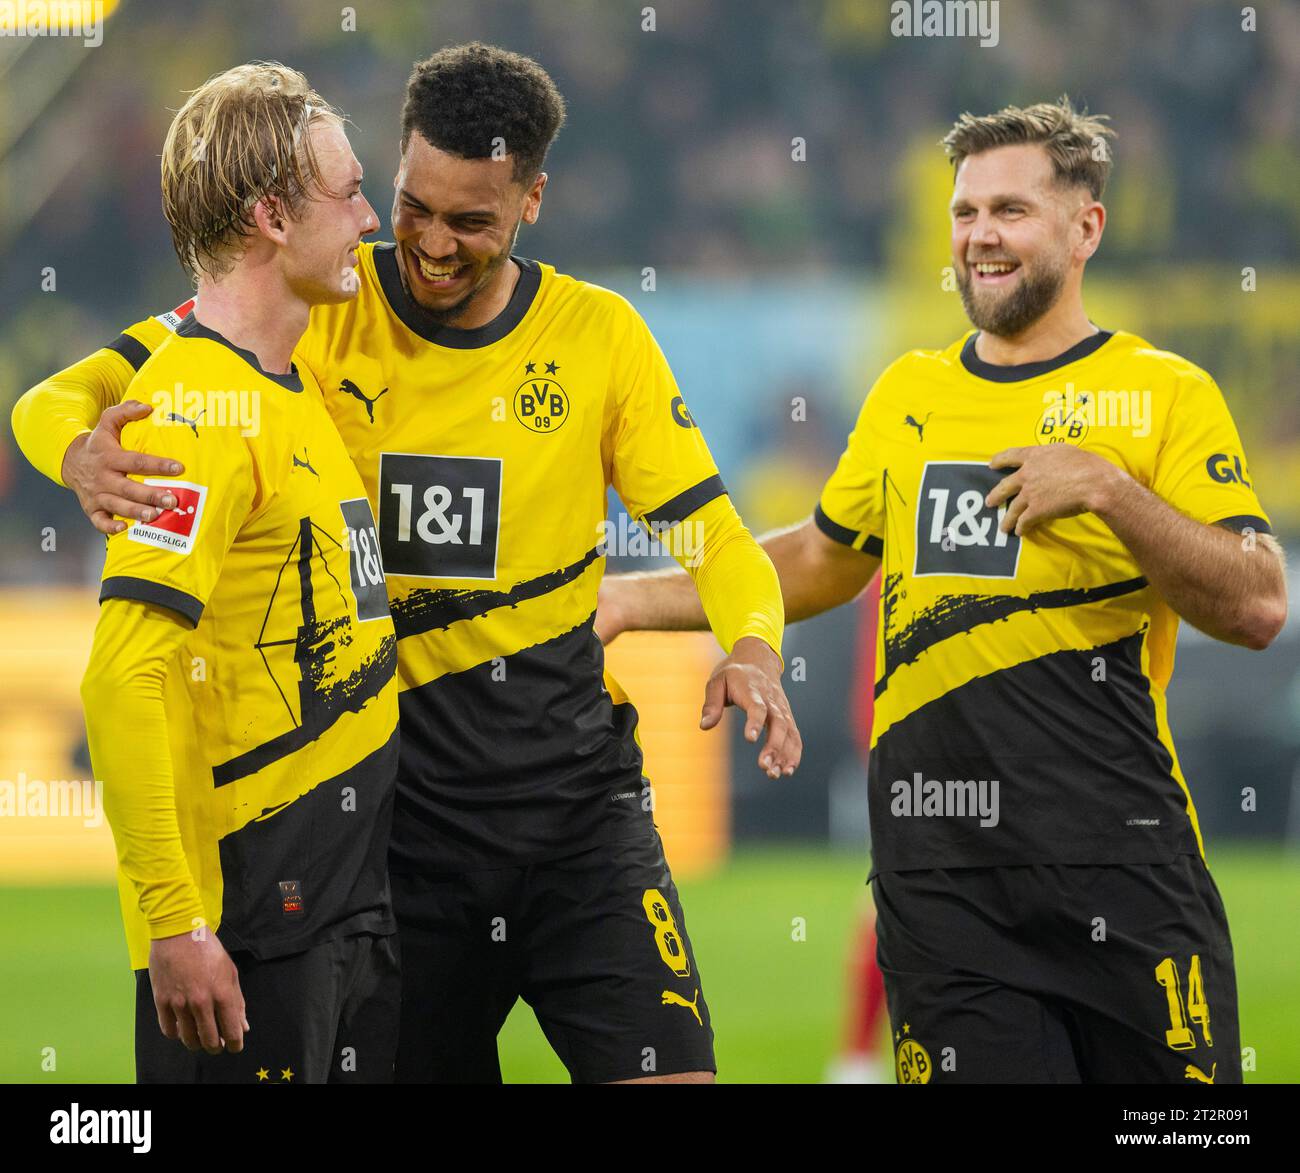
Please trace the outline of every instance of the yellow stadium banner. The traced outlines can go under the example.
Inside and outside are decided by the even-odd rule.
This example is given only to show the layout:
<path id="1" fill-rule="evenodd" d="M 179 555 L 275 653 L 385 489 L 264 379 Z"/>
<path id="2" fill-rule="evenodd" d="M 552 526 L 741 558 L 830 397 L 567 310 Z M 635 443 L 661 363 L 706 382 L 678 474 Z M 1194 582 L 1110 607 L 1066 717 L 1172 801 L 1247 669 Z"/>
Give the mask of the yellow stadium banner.
<path id="1" fill-rule="evenodd" d="M 101 796 L 88 761 L 79 688 L 89 654 L 98 605 L 92 589 L 15 589 L 0 593 L 0 883 L 49 883 L 111 882 L 116 859 L 110 831 L 103 817 Z"/>
<path id="2" fill-rule="evenodd" d="M 667 857 L 677 880 L 709 873 L 725 862 L 730 846 L 730 763 L 726 724 L 707 732 L 698 729 L 705 683 L 723 653 L 710 633 L 637 633 L 623 635 L 606 649 L 606 667 L 628 695 L 639 714 L 638 736 L 645 758 L 645 770 L 653 789 L 655 818 L 664 841 Z"/>

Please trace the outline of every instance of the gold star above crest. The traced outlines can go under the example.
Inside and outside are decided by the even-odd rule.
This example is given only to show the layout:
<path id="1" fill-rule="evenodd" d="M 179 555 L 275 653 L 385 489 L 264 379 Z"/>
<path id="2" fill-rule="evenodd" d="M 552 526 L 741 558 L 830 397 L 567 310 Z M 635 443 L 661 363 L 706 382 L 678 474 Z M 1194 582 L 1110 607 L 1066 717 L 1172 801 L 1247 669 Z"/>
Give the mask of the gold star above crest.
<path id="1" fill-rule="evenodd" d="M 281 1070 L 281 1077 L 282 1081 L 291 1081 L 294 1075 L 290 1067 Z"/>
<path id="2" fill-rule="evenodd" d="M 256 1073 L 257 1079 L 260 1081 L 267 1081 L 269 1078 L 269 1071 L 264 1068 L 260 1068 Z"/>
<path id="3" fill-rule="evenodd" d="M 910 1034 L 910 1024 L 904 1022 L 903 1033 L 906 1034 Z"/>

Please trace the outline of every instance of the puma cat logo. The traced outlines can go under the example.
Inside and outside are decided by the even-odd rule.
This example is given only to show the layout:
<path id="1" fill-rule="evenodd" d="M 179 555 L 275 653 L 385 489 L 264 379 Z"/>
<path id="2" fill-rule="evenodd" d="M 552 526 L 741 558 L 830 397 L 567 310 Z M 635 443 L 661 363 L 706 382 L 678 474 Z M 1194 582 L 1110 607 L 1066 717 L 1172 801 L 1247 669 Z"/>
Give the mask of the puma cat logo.
<path id="1" fill-rule="evenodd" d="M 359 400 L 365 405 L 369 420 L 373 425 L 375 421 L 374 412 L 374 405 L 381 396 L 388 392 L 389 388 L 385 388 L 372 398 L 367 397 L 359 387 L 348 379 L 344 378 L 340 385 L 340 391 Z"/>
<path id="2" fill-rule="evenodd" d="M 292 458 L 294 468 L 304 468 L 311 472 L 319 479 L 319 473 L 310 465 L 309 456 L 306 446 L 304 449 L 303 459 L 300 461 L 295 453 Z"/>
<path id="3" fill-rule="evenodd" d="M 923 443 L 923 429 L 933 413 L 931 412 L 926 415 L 924 420 L 917 422 L 911 414 L 905 417 L 904 421 L 905 426 L 910 426 L 917 429 L 919 441 Z"/>
<path id="4" fill-rule="evenodd" d="M 700 988 L 696 987 L 694 999 L 689 1001 L 672 990 L 663 990 L 661 1005 L 677 1005 L 690 1009 L 699 1024 L 703 1026 L 702 1020 L 697 1006 Z"/>
<path id="5" fill-rule="evenodd" d="M 1203 1071 L 1198 1067 L 1189 1063 L 1185 1069 L 1184 1078 L 1194 1080 L 1208 1084 L 1213 1084 L 1217 1065 L 1217 1060 L 1212 1066 L 1210 1075 L 1207 1077 Z"/>
<path id="6" fill-rule="evenodd" d="M 168 422 L 173 422 L 182 423 L 191 427 L 197 439 L 197 423 L 206 410 L 203 408 L 193 420 L 177 412 L 169 412 L 166 418 Z"/>

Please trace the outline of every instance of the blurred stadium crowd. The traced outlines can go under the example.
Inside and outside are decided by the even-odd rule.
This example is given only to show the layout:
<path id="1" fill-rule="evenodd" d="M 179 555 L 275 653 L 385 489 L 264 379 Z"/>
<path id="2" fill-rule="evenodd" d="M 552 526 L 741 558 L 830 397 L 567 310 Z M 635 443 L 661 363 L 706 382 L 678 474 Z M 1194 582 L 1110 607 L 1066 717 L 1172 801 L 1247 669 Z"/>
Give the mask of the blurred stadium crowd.
<path id="1" fill-rule="evenodd" d="M 628 294 L 656 332 L 743 513 L 757 532 L 808 514 L 866 389 L 887 360 L 909 346 L 944 346 L 966 327 L 955 293 L 944 290 L 949 172 L 937 142 L 957 113 L 1070 95 L 1112 118 L 1119 134 L 1106 240 L 1089 273 L 1089 304 L 1100 325 L 1131 329 L 1211 370 L 1223 387 L 1242 430 L 1258 489 L 1284 539 L 1300 528 L 1300 332 L 1300 7 L 1261 4 L 1259 32 L 1242 31 L 1242 6 L 1213 0 L 1002 1 L 997 48 L 964 39 L 895 39 L 884 0 L 494 0 L 486 2 L 359 0 L 354 31 L 342 30 L 348 9 L 314 0 L 157 5 L 128 0 L 111 17 L 102 47 L 10 40 L 1 47 L 0 210 L 0 407 L 4 413 L 30 384 L 114 337 L 123 325 L 176 304 L 187 293 L 159 209 L 157 158 L 164 129 L 183 92 L 236 61 L 277 57 L 301 69 L 352 118 L 369 194 L 386 224 L 402 91 L 412 62 L 443 43 L 491 40 L 539 58 L 569 101 L 569 121 L 547 163 L 551 178 L 541 223 L 522 234 L 519 251 Z M 103 546 L 70 499 L 25 465 L 6 426 L 0 433 L 0 584 L 92 582 Z M 52 524 L 58 548 L 42 553 L 38 533 Z M 841 645 L 842 618 L 825 639 L 828 657 Z"/>
<path id="2" fill-rule="evenodd" d="M 626 290 L 651 321 L 707 429 L 716 375 L 704 386 L 687 379 L 701 349 L 722 351 L 745 392 L 749 435 L 708 433 L 726 473 L 740 486 L 772 460 L 800 483 L 786 507 L 747 493 L 767 524 L 803 514 L 873 373 L 900 345 L 943 345 L 962 325 L 951 305 L 933 326 L 896 340 L 869 294 L 910 274 L 939 302 L 939 272 L 945 259 L 939 136 L 956 113 L 1070 92 L 1112 116 L 1120 134 L 1106 241 L 1093 273 L 1118 279 L 1178 269 L 1184 307 L 1154 340 L 1211 368 L 1232 400 L 1254 458 L 1288 479 L 1261 489 L 1276 510 L 1299 475 L 1300 408 L 1289 389 L 1300 375 L 1300 342 L 1266 332 L 1270 356 L 1233 354 L 1247 340 L 1222 337 L 1219 308 L 1245 265 L 1258 265 L 1260 288 L 1294 275 L 1300 251 L 1300 8 L 1264 5 L 1268 31 L 1243 34 L 1239 6 L 1220 3 L 1002 3 L 997 48 L 951 38 L 918 43 L 889 36 L 888 5 L 867 0 L 668 0 L 653 6 L 654 32 L 643 30 L 645 5 L 624 0 L 497 0 L 493 3 L 357 3 L 354 31 L 342 32 L 339 7 L 312 2 L 151 5 L 134 0 L 113 13 L 99 50 L 75 42 L 7 43 L 2 87 L 9 112 L 0 203 L 4 321 L 0 329 L 0 407 L 6 409 L 31 382 L 111 337 L 122 324 L 175 303 L 185 291 L 160 217 L 156 160 L 169 109 L 199 80 L 234 61 L 276 55 L 301 68 L 352 117 L 372 201 L 386 210 L 402 88 L 412 60 L 442 43 L 479 37 L 536 55 L 554 75 L 570 105 L 570 120 L 551 156 L 547 214 L 521 239 L 520 251 Z M 722 282 L 747 287 L 776 314 L 797 303 L 803 333 L 825 318 L 822 358 L 793 368 L 744 346 L 723 315 L 710 322 L 709 341 L 671 337 L 673 296 Z M 7 428 L 0 444 L 0 525 L 6 534 L 2 581 L 62 580 L 66 571 L 11 540 L 35 497 L 45 519 L 72 520 L 71 501 L 51 494 L 16 456 Z M 822 407 L 796 435 L 782 425 L 797 394 Z M 644 267 L 655 268 L 657 297 L 638 296 Z M 794 138 L 805 139 L 807 162 L 791 162 Z M 810 314 L 802 295 L 825 288 Z M 41 289 L 46 267 L 54 269 L 55 291 Z"/>

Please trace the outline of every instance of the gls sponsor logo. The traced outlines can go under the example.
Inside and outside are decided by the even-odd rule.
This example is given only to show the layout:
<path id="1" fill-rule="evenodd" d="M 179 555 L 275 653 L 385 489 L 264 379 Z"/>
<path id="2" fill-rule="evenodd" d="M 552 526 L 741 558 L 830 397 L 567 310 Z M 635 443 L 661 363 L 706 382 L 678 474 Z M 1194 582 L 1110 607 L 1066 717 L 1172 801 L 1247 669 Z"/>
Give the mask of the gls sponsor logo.
<path id="1" fill-rule="evenodd" d="M 672 400 L 670 406 L 674 422 L 685 429 L 693 428 L 698 426 L 695 422 L 681 395 L 677 395 Z"/>
<path id="2" fill-rule="evenodd" d="M 73 1102 L 68 1110 L 59 1109 L 51 1113 L 50 1140 L 52 1144 L 130 1144 L 134 1153 L 151 1152 L 151 1109 L 81 1109 L 77 1102 Z"/>
<path id="3" fill-rule="evenodd" d="M 917 508 L 916 556 L 914 571 L 915 576 L 944 574 L 986 578 L 1015 578 L 1021 545 L 1018 535 L 1001 532 L 1000 525 L 1008 504 L 992 509 L 984 505 L 986 494 L 1007 475 L 1007 470 L 994 470 L 979 462 L 928 461 L 923 472 Z"/>
<path id="4" fill-rule="evenodd" d="M 1210 456 L 1206 462 L 1206 470 L 1211 479 L 1219 483 L 1226 484 L 1239 483 L 1248 488 L 1254 488 L 1247 478 L 1242 456 L 1236 454 L 1232 455 L 1217 453 Z"/>

